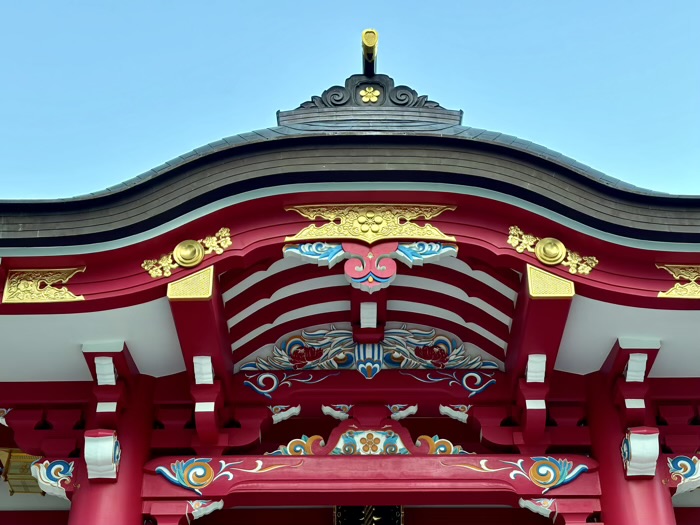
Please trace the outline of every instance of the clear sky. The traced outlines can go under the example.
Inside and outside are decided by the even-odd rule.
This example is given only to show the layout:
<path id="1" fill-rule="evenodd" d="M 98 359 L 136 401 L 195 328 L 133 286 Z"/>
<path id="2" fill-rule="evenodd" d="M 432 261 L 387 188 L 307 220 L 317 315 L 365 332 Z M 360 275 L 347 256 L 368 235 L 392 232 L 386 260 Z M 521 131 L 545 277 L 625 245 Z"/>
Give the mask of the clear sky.
<path id="1" fill-rule="evenodd" d="M 275 111 L 290 109 L 360 70 L 360 32 L 366 27 L 376 28 L 380 35 L 378 70 L 449 108 L 464 110 L 464 125 L 508 133 L 544 145 L 636 186 L 673 193 L 700 194 L 700 0 L 579 1 L 545 0 L 457 1 L 357 0 L 344 2 L 171 0 L 1 1 L 0 9 L 0 199 L 68 197 L 100 190 L 135 176 L 174 157 L 225 136 L 276 125 Z"/>

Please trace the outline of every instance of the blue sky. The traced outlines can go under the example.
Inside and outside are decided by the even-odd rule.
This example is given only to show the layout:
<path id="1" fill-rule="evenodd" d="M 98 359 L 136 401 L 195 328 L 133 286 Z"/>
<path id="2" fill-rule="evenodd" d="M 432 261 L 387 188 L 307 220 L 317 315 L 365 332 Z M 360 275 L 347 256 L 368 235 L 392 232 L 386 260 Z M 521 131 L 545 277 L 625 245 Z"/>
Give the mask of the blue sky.
<path id="1" fill-rule="evenodd" d="M 700 194 L 700 30 L 700 2 L 693 0 L 618 2 L 603 1 L 406 1 L 358 0 L 351 2 L 121 0 L 115 1 L 29 1 L 0 3 L 0 199 L 68 197 L 99 190 L 133 177 L 169 159 L 224 136 L 275 125 L 275 112 L 292 108 L 360 70 L 360 32 L 370 26 L 381 34 L 377 69 L 451 109 L 464 109 L 464 124 L 515 135 L 563 153 L 619 179 L 641 187 L 673 193 Z"/>

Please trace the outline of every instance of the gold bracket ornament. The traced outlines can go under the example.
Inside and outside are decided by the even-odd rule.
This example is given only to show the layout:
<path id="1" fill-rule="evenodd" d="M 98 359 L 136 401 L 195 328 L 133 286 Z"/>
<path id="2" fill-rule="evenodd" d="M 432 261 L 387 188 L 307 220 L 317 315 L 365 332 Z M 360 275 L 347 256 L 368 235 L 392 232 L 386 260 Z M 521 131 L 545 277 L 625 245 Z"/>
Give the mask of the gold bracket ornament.
<path id="1" fill-rule="evenodd" d="M 663 265 L 657 264 L 656 268 L 667 270 L 676 280 L 689 281 L 683 284 L 679 283 L 675 283 L 673 287 L 667 291 L 658 293 L 658 297 L 671 298 L 700 299 L 700 285 L 696 282 L 700 277 L 700 266 L 678 265 Z"/>
<path id="2" fill-rule="evenodd" d="M 560 264 L 569 268 L 569 273 L 573 274 L 588 275 L 596 267 L 599 262 L 596 257 L 588 256 L 582 256 L 577 253 L 566 249 L 563 243 L 557 239 L 549 237 L 545 238 L 540 238 L 529 234 L 525 234 L 518 226 L 511 226 L 509 229 L 509 235 L 507 241 L 518 253 L 532 252 L 541 263 L 551 267 Z"/>
<path id="3" fill-rule="evenodd" d="M 65 285 L 74 275 L 85 271 L 85 267 L 78 268 L 56 269 L 41 269 L 9 270 L 4 290 L 2 303 L 42 303 L 65 302 L 83 301 L 85 297 L 74 295 Z M 59 284 L 64 286 L 54 286 Z"/>
<path id="4" fill-rule="evenodd" d="M 455 242 L 456 238 L 444 234 L 437 228 L 427 223 L 423 227 L 410 221 L 420 218 L 429 220 L 448 210 L 456 210 L 454 206 L 399 204 L 348 204 L 346 205 L 319 205 L 297 206 L 286 208 L 286 211 L 294 211 L 307 218 L 313 220 L 319 217 L 330 221 L 320 226 L 309 225 L 294 236 L 286 237 L 286 242 L 313 240 L 350 239 L 363 241 L 369 244 L 388 239 L 407 239 L 438 240 Z"/>
<path id="5" fill-rule="evenodd" d="M 221 228 L 215 235 L 206 237 L 197 241 L 193 240 L 186 240 L 179 243 L 172 252 L 161 256 L 160 259 L 146 260 L 141 264 L 142 268 L 148 272 L 152 278 L 170 277 L 172 274 L 171 270 L 179 267 L 190 268 L 199 265 L 208 254 L 214 253 L 218 255 L 222 254 L 224 250 L 232 245 L 229 228 Z"/>

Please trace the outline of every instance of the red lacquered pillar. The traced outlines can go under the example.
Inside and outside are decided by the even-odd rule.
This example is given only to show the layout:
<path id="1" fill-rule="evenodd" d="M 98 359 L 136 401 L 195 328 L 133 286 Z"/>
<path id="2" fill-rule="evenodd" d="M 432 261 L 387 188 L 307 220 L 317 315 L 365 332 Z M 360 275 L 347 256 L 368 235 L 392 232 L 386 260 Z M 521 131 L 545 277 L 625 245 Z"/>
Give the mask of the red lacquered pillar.
<path id="1" fill-rule="evenodd" d="M 659 473 L 652 479 L 626 479 L 621 454 L 621 444 L 626 430 L 614 404 L 611 387 L 604 377 L 598 374 L 589 381 L 587 412 L 594 458 L 599 462 L 599 472 L 602 494 L 601 498 L 602 520 L 606 525 L 676 525 L 670 492 L 662 483 Z"/>
<path id="2" fill-rule="evenodd" d="M 142 491 L 143 467 L 149 457 L 152 426 L 152 400 L 154 383 L 153 378 L 145 376 L 136 376 L 130 385 L 126 410 L 120 416 L 117 426 L 117 434 L 121 447 L 121 460 L 116 483 L 103 480 L 88 480 L 86 474 L 80 481 L 80 487 L 75 491 L 69 516 L 68 525 L 84 525 L 95 523 L 114 525 L 142 525 Z"/>

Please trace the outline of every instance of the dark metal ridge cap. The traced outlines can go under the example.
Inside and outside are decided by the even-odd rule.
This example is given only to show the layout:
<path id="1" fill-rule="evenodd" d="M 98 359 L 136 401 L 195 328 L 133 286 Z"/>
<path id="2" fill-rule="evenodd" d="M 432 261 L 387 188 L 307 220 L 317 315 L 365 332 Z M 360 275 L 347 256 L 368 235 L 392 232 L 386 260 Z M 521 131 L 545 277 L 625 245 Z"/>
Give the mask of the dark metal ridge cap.
<path id="1" fill-rule="evenodd" d="M 671 205 L 700 205 L 700 195 L 678 195 L 641 188 L 607 175 L 560 153 L 540 145 L 514 136 L 467 126 L 415 123 L 404 123 L 394 126 L 376 122 L 353 122 L 355 123 L 322 124 L 301 124 L 293 126 L 278 126 L 230 136 L 205 145 L 177 157 L 123 182 L 99 191 L 67 198 L 51 199 L 14 199 L 0 200 L 0 207 L 4 205 L 78 203 L 117 195 L 186 165 L 211 155 L 243 146 L 287 139 L 335 136 L 403 136 L 467 140 L 523 153 L 562 167 L 584 177 L 595 186 L 601 185 L 610 189 L 619 197 L 667 201 Z"/>

